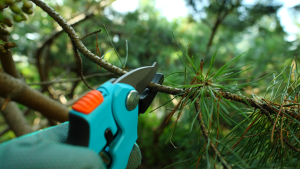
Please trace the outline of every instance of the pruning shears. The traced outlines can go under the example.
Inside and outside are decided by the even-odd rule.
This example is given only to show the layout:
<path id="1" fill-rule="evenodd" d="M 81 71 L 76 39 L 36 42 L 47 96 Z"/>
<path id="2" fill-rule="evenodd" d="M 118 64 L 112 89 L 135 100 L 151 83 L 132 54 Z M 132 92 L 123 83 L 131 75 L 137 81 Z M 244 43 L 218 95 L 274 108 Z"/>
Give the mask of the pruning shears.
<path id="1" fill-rule="evenodd" d="M 141 67 L 133 70 L 116 79 L 111 79 L 96 89 L 89 92 L 74 104 L 69 114 L 69 129 L 67 141 L 68 144 L 87 147 L 93 150 L 97 153 L 104 151 L 108 153 L 111 159 L 111 163 L 106 166 L 112 169 L 122 169 L 126 168 L 130 154 L 138 137 L 137 133 L 138 121 L 138 115 L 144 113 L 150 105 L 154 98 L 157 92 L 149 90 L 147 87 L 152 80 L 152 82 L 162 84 L 164 78 L 163 74 L 156 73 L 158 66 L 157 62 L 151 66 Z"/>

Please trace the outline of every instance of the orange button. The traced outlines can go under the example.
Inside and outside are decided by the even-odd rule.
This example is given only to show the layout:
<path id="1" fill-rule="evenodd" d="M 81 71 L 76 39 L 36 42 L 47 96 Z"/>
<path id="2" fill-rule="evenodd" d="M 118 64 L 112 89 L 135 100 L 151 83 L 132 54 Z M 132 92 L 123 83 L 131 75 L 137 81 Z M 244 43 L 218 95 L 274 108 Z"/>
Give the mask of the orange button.
<path id="1" fill-rule="evenodd" d="M 90 114 L 97 106 L 101 104 L 104 100 L 103 96 L 101 92 L 97 90 L 93 90 L 88 93 L 76 102 L 72 107 L 73 110 L 86 114 Z"/>

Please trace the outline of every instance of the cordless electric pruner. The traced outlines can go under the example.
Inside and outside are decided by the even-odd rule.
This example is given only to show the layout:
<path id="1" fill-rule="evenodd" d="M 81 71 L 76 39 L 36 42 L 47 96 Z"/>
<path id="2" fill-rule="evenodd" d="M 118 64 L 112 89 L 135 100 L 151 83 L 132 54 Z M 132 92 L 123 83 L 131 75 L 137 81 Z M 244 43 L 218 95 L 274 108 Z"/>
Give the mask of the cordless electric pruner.
<path id="1" fill-rule="evenodd" d="M 107 151 L 110 156 L 111 160 L 110 164 L 106 167 L 113 169 L 122 169 L 126 168 L 129 157 L 137 139 L 138 115 L 145 112 L 153 100 L 157 92 L 149 90 L 147 87 L 151 81 L 155 83 L 163 83 L 163 74 L 156 73 L 158 66 L 157 62 L 151 66 L 138 68 L 129 72 L 117 79 L 111 79 L 96 89 L 89 92 L 74 104 L 69 114 L 69 130 L 67 142 L 69 144 L 80 146 L 85 146 L 93 150 L 97 153 L 103 151 Z"/>

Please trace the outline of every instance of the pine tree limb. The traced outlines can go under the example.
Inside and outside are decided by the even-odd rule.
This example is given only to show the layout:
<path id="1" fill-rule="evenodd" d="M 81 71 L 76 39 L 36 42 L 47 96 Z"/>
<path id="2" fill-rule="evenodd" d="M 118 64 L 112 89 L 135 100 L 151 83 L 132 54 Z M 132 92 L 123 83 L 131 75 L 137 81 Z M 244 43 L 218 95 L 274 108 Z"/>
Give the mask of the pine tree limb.
<path id="1" fill-rule="evenodd" d="M 197 119 L 201 126 L 201 130 L 204 137 L 207 143 L 209 142 L 210 144 L 211 149 L 218 157 L 218 158 L 222 163 L 225 168 L 230 169 L 231 169 L 231 167 L 222 156 L 213 143 L 213 142 L 209 141 L 211 142 L 208 141 L 209 139 L 208 131 L 205 126 L 202 116 L 202 113 L 200 112 L 199 111 L 200 107 L 199 102 L 197 99 L 195 102 L 195 106 L 196 112 L 199 112 L 199 115 L 198 115 Z"/>
<path id="2" fill-rule="evenodd" d="M 48 5 L 42 1 L 40 0 L 30 0 L 33 2 L 51 16 L 63 29 L 68 35 L 73 42 L 77 49 L 86 57 L 95 63 L 99 65 L 110 72 L 111 72 L 117 75 L 122 75 L 128 72 L 126 71 L 121 69 L 105 61 L 98 56 L 89 51 L 80 40 L 78 36 L 74 30 L 56 11 Z M 246 100 L 249 102 L 252 107 L 260 108 L 261 107 L 268 110 L 272 113 L 276 114 L 277 116 L 277 113 L 275 112 L 266 104 L 256 102 L 255 100 L 247 97 L 242 97 L 238 95 L 226 92 L 219 91 L 219 94 L 223 96 L 224 98 L 233 100 L 244 104 L 246 105 L 248 104 L 244 101 Z M 160 92 L 168 94 L 177 95 L 184 92 L 184 90 L 168 86 L 156 84 L 151 82 L 148 86 L 149 89 Z M 295 118 L 300 121 L 300 117 L 297 117 L 297 114 L 291 111 L 289 111 L 285 112 L 294 118 Z"/>

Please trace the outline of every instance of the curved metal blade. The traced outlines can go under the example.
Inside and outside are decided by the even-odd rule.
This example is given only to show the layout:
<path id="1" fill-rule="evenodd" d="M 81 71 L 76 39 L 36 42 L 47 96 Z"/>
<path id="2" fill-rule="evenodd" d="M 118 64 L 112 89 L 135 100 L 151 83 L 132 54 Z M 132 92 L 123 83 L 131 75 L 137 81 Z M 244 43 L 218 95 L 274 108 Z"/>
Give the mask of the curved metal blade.
<path id="1" fill-rule="evenodd" d="M 152 66 L 141 67 L 133 70 L 127 73 L 119 78 L 115 81 L 114 80 L 113 84 L 119 83 L 123 83 L 128 84 L 132 86 L 137 90 L 139 94 L 143 92 L 144 90 L 149 84 L 155 75 L 158 68 L 158 65 L 155 61 Z"/>

